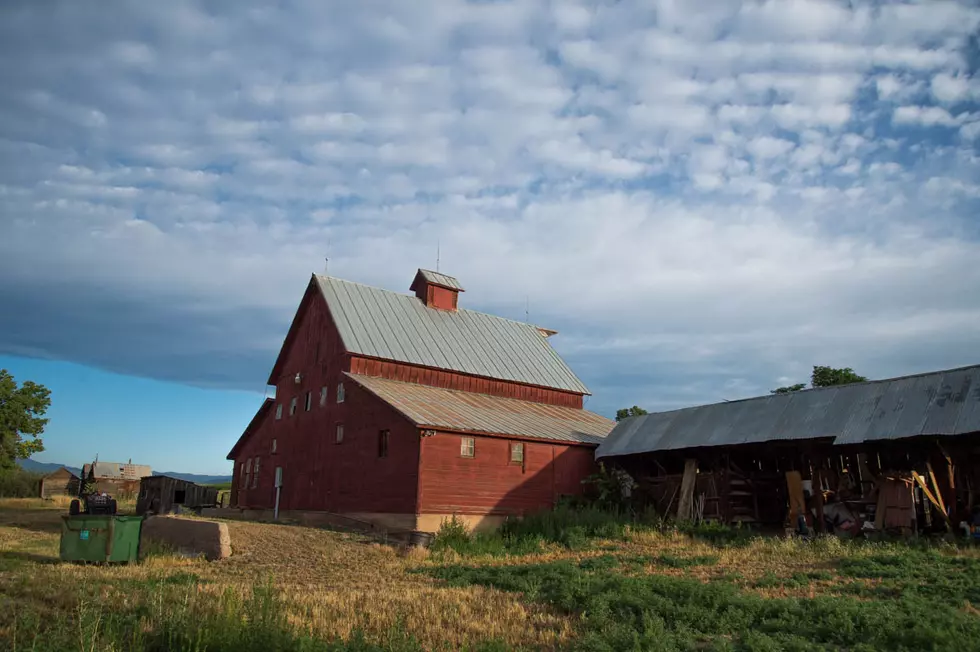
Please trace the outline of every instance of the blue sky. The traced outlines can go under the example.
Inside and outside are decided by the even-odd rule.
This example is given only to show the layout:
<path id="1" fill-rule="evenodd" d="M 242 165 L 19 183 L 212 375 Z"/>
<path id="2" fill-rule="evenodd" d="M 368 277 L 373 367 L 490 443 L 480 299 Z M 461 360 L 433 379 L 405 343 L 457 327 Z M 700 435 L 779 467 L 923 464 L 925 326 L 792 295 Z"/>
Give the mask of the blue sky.
<path id="1" fill-rule="evenodd" d="M 307 280 L 329 253 L 331 274 L 405 292 L 417 266 L 433 266 L 438 242 L 444 271 L 462 280 L 464 306 L 522 319 L 528 301 L 531 320 L 561 332 L 551 341 L 594 392 L 588 406 L 605 414 L 632 403 L 660 409 L 764 393 L 774 386 L 805 380 L 812 364 L 847 365 L 876 378 L 979 362 L 980 314 L 980 9 L 970 2 L 672 1 L 307 2 L 37 3 L 20 0 L 0 6 L 0 353 L 15 376 L 43 381 L 57 390 L 43 459 L 78 463 L 96 448 L 103 457 L 131 458 L 167 470 L 221 472 L 224 454 L 261 400 L 264 382 Z"/>

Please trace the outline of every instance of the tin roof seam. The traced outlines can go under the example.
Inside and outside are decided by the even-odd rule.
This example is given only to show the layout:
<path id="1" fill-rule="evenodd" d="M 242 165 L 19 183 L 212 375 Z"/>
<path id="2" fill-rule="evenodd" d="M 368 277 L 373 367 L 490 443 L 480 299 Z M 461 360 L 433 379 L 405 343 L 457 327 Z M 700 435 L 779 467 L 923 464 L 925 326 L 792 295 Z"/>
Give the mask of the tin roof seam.
<path id="1" fill-rule="evenodd" d="M 333 317 L 345 348 L 355 354 L 459 372 L 484 377 L 584 394 L 591 393 L 552 347 L 537 326 L 464 309 L 454 312 L 428 308 L 415 297 L 316 274 L 315 279 Z"/>

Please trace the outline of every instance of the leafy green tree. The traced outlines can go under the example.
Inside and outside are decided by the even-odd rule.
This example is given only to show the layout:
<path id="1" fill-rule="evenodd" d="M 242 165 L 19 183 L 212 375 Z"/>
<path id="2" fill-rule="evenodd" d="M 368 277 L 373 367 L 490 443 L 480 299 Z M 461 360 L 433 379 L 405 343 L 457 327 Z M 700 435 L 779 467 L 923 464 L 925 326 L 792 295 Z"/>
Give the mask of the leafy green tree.
<path id="1" fill-rule="evenodd" d="M 789 386 L 786 386 L 777 388 L 771 391 L 772 394 L 784 394 L 793 392 L 801 390 L 806 387 L 806 383 L 800 383 Z"/>
<path id="2" fill-rule="evenodd" d="M 13 376 L 5 369 L 0 369 L 0 473 L 15 468 L 17 459 L 27 458 L 34 453 L 45 450 L 40 437 L 49 419 L 42 418 L 50 405 L 50 391 L 42 385 L 29 381 L 23 382 L 19 387 Z"/>
<path id="3" fill-rule="evenodd" d="M 811 378 L 811 385 L 814 387 L 823 387 L 843 385 L 867 381 L 869 379 L 855 373 L 851 367 L 838 369 L 825 366 L 814 366 Z"/>
<path id="4" fill-rule="evenodd" d="M 843 368 L 834 368 L 826 366 L 814 366 L 811 376 L 811 388 L 843 385 L 867 381 L 869 378 L 856 374 L 851 367 Z M 798 391 L 806 388 L 806 383 L 800 383 L 789 386 L 781 387 L 771 390 L 771 394 L 783 394 Z"/>
<path id="5" fill-rule="evenodd" d="M 644 409 L 634 405 L 633 407 L 620 409 L 617 411 L 615 420 L 618 422 L 631 417 L 645 415 L 649 413 Z"/>

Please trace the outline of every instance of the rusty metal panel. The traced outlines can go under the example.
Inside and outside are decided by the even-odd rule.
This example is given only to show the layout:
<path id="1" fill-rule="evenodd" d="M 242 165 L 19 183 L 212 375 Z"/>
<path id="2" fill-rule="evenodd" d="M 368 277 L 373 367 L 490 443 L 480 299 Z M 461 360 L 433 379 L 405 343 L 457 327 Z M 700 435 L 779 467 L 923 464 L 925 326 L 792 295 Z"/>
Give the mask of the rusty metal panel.
<path id="1" fill-rule="evenodd" d="M 465 373 L 483 377 L 585 394 L 590 392 L 555 351 L 537 326 L 464 309 L 455 312 L 428 308 L 415 297 L 325 276 L 316 276 L 317 283 L 333 317 L 346 350 L 354 354 Z"/>
<path id="2" fill-rule="evenodd" d="M 350 378 L 406 416 L 420 427 L 549 439 L 579 443 L 599 443 L 615 424 L 606 418 L 585 410 L 522 400 L 408 383 L 377 377 L 347 374 Z"/>
<path id="3" fill-rule="evenodd" d="M 814 389 L 683 409 L 624 420 L 618 424 L 597 450 L 596 458 L 661 450 L 707 446 L 722 446 L 756 442 L 833 438 L 835 444 L 855 444 L 867 441 L 912 437 L 922 435 L 956 435 L 980 432 L 980 369 L 979 365 L 970 367 L 835 387 Z"/>

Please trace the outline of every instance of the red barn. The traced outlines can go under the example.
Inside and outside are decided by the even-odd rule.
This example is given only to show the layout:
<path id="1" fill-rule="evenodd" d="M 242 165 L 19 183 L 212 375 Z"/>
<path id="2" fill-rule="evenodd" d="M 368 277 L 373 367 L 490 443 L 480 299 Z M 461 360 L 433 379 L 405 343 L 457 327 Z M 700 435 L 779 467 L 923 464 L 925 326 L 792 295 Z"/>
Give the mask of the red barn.
<path id="1" fill-rule="evenodd" d="M 457 307 L 462 288 L 454 277 L 419 269 L 410 288 L 414 294 L 402 294 L 320 275 L 312 277 L 267 382 L 276 386 L 276 399 L 267 399 L 227 457 L 235 462 L 231 504 L 251 510 L 273 510 L 280 478 L 279 509 L 290 514 L 326 512 L 378 523 L 393 529 L 433 531 L 453 513 L 476 525 L 493 526 L 505 517 L 551 507 L 560 496 L 580 493 L 582 481 L 593 469 L 594 449 L 615 424 L 582 408 L 588 390 L 547 342 L 554 331 Z"/>

